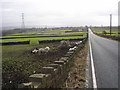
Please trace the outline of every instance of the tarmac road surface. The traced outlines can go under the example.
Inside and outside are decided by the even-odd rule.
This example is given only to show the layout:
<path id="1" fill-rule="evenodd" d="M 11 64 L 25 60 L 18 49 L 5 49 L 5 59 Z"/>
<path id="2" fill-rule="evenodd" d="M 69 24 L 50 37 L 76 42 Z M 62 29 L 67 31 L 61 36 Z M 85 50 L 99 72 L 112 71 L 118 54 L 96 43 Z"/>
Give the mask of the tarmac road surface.
<path id="1" fill-rule="evenodd" d="M 95 70 L 95 74 L 96 78 L 97 88 L 118 88 L 118 58 L 120 58 L 120 56 L 118 54 L 118 42 L 120 45 L 120 42 L 115 41 L 103 38 L 96 35 L 92 33 L 92 32 L 89 28 L 89 35 L 91 46 L 92 51 L 93 59 Z"/>

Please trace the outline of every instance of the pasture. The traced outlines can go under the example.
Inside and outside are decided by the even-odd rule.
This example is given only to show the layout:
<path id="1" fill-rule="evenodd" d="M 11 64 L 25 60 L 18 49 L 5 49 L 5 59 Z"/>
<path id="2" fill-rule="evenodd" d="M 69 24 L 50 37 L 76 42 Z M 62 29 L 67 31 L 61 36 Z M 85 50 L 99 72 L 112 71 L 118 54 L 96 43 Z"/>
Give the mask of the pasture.
<path id="1" fill-rule="evenodd" d="M 66 39 L 74 39 L 86 37 L 86 33 L 84 32 L 78 32 L 66 33 L 64 32 L 68 30 L 49 30 L 47 31 L 43 31 L 31 32 L 27 33 L 15 34 L 9 36 L 5 36 L 1 37 L 0 43 L 1 42 L 12 42 L 25 41 L 29 41 L 30 39 L 30 44 L 33 45 L 34 45 L 38 44 L 38 40 L 51 40 Z"/>
<path id="2" fill-rule="evenodd" d="M 108 35 L 109 37 L 110 33 L 109 27 L 100 27 L 98 28 L 92 28 L 92 31 L 99 34 L 103 34 L 103 31 L 106 31 L 106 35 Z M 119 32 L 117 27 L 113 27 L 111 33 L 112 33 L 111 36 L 119 36 Z"/>
<path id="3" fill-rule="evenodd" d="M 96 34 L 102 37 L 103 37 L 114 40 L 119 41 L 120 41 L 120 33 L 117 27 L 113 27 L 111 31 L 111 35 L 110 32 L 109 27 L 99 27 L 95 28 L 92 28 L 92 31 Z"/>
<path id="4" fill-rule="evenodd" d="M 69 39 L 73 39 L 84 38 L 87 36 L 86 32 L 74 32 L 66 33 L 64 32 L 68 30 L 50 30 L 46 31 L 40 31 L 25 33 L 14 34 L 9 36 L 5 36 L 1 37 L 1 41 L 0 42 L 12 42 L 25 41 L 30 40 L 30 44 L 24 45 L 10 45 L 0 46 L 2 49 L 2 65 L 3 69 L 2 73 L 3 77 L 3 87 L 9 87 L 14 88 L 18 86 L 16 85 L 23 82 L 27 82 L 28 80 L 29 75 L 33 74 L 34 73 L 40 73 L 42 65 L 43 66 L 51 63 L 54 61 L 59 59 L 66 54 L 69 48 L 67 47 L 61 48 L 59 47 L 60 43 L 60 42 L 43 43 L 39 44 L 38 41 L 47 40 L 52 40 Z M 50 51 L 46 54 L 44 55 L 32 54 L 31 51 L 32 50 L 35 48 L 43 48 L 47 46 L 50 47 Z"/>

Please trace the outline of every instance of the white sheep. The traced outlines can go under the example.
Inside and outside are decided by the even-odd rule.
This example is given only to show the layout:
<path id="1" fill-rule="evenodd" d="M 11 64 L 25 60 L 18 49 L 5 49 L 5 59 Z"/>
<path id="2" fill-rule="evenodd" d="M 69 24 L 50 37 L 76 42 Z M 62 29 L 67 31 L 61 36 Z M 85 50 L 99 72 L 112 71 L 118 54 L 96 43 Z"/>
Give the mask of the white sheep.
<path id="1" fill-rule="evenodd" d="M 74 46 L 74 49 L 77 49 L 77 46 Z"/>
<path id="2" fill-rule="evenodd" d="M 61 41 L 60 42 L 60 46 L 69 46 L 70 48 L 70 41 L 68 40 L 63 40 Z"/>
<path id="3" fill-rule="evenodd" d="M 51 49 L 48 47 L 44 47 L 46 48 L 41 48 L 38 50 L 39 56 L 41 53 L 45 53 L 45 54 Z"/>
<path id="4" fill-rule="evenodd" d="M 69 51 L 75 50 L 74 49 L 74 48 L 70 48 Z"/>
<path id="5" fill-rule="evenodd" d="M 38 53 L 38 49 L 37 48 L 33 50 L 30 52 L 34 54 L 37 53 Z"/>
<path id="6" fill-rule="evenodd" d="M 83 42 L 81 41 L 75 42 L 76 45 L 78 45 Z"/>
<path id="7" fill-rule="evenodd" d="M 50 49 L 51 48 L 47 47 L 44 49 L 48 52 Z"/>
<path id="8" fill-rule="evenodd" d="M 78 48 L 75 46 L 73 48 L 69 48 L 69 51 L 72 51 Z"/>

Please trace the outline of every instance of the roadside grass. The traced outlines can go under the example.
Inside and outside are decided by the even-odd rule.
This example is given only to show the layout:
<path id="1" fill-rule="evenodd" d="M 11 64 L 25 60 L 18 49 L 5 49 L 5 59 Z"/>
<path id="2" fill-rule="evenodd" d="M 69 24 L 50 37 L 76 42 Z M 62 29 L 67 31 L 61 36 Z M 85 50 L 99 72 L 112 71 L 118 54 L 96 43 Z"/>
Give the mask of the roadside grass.
<path id="1" fill-rule="evenodd" d="M 101 32 L 106 31 L 107 33 L 111 33 L 110 32 L 109 28 L 92 28 L 92 31 L 99 34 L 104 34 Z M 112 34 L 110 35 L 114 36 L 118 36 L 119 34 L 119 33 L 118 29 L 114 28 L 113 30 L 112 28 Z M 111 34 L 107 34 L 105 35 L 109 35 Z"/>
<path id="2" fill-rule="evenodd" d="M 109 28 L 92 28 L 92 31 L 96 34 L 102 37 L 107 38 L 113 40 L 120 41 L 120 33 L 118 29 L 117 28 L 113 28 L 110 35 L 110 31 Z M 104 31 L 106 31 L 106 34 L 101 33 Z"/>
<path id="3" fill-rule="evenodd" d="M 74 65 L 71 69 L 69 73 L 69 77 L 68 75 L 69 79 L 68 77 L 65 83 L 64 82 L 63 89 L 65 87 L 66 88 L 86 88 L 86 69 L 87 61 L 88 47 L 88 40 L 85 44 L 84 48 L 77 53 L 73 60 L 74 60 Z M 67 87 L 66 86 L 67 83 Z"/>

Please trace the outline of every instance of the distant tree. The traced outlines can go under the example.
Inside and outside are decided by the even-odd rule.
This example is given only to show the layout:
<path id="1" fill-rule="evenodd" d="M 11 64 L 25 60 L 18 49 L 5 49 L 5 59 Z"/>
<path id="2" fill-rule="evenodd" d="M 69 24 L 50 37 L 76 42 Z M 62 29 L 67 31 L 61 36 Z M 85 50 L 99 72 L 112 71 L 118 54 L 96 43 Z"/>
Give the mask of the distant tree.
<path id="1" fill-rule="evenodd" d="M 101 33 L 105 35 L 108 33 L 105 31 L 105 30 Z"/>
<path id="2" fill-rule="evenodd" d="M 80 29 L 76 28 L 73 28 L 72 31 L 78 31 Z"/>

